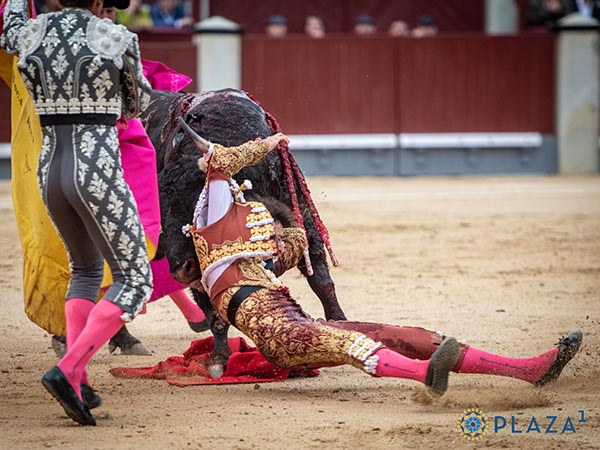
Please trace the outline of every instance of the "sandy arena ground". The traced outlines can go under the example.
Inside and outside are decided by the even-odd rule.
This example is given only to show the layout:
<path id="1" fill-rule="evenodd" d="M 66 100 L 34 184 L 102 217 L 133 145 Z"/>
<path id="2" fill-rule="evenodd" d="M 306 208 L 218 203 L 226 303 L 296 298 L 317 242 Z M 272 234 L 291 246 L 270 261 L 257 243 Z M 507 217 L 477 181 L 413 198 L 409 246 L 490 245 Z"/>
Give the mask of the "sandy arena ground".
<path id="1" fill-rule="evenodd" d="M 179 388 L 157 380 L 125 380 L 113 378 L 107 370 L 121 366 L 149 366 L 186 350 L 191 341 L 209 334 L 193 334 L 172 302 L 164 299 L 150 305 L 148 314 L 131 323 L 130 329 L 155 353 L 152 357 L 110 356 L 106 347 L 96 355 L 88 371 L 105 404 L 95 411 L 98 427 L 81 427 L 74 424 L 38 382 L 42 374 L 56 362 L 48 335 L 25 318 L 22 302 L 20 247 L 12 211 L 8 182 L 0 182 L 0 250 L 4 256 L 0 266 L 1 305 L 0 328 L 0 449 L 195 449 L 450 449 L 506 448 L 523 449 L 600 449 L 600 177 L 507 177 L 503 178 L 434 179 L 312 178 L 309 183 L 342 265 L 332 269 L 338 296 L 349 318 L 429 327 L 466 340 L 475 346 L 520 357 L 539 355 L 572 329 L 585 331 L 584 347 L 557 383 L 541 390 L 518 380 L 486 376 L 453 374 L 446 396 L 428 403 L 414 382 L 391 379 L 373 379 L 350 367 L 323 369 L 319 377 L 256 385 L 198 386 Z M 478 442 L 468 442 L 456 431 L 456 420 L 468 407 L 478 407 L 491 419 L 492 429 Z M 319 302 L 296 271 L 284 277 L 301 303 L 314 317 L 323 314 Z M 505 418 L 508 426 L 494 433 L 493 424 Z M 526 433 L 533 416 L 540 427 Z M 557 416 L 548 434 L 549 416 Z"/>

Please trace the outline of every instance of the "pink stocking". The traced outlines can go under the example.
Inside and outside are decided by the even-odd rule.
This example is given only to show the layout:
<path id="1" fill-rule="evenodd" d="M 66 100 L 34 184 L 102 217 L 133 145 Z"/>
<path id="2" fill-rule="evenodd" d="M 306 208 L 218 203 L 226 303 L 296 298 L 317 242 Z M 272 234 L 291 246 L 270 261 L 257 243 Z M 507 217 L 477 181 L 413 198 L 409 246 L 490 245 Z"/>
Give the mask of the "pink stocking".
<path id="1" fill-rule="evenodd" d="M 424 360 L 410 359 L 400 354 L 386 348 L 381 348 L 375 353 L 379 358 L 375 376 L 384 377 L 405 378 L 415 380 L 424 383 L 429 363 L 429 360 Z"/>
<path id="2" fill-rule="evenodd" d="M 205 320 L 206 316 L 200 308 L 188 295 L 186 291 L 182 289 L 174 292 L 169 295 L 174 302 L 178 307 L 188 322 L 201 322 Z"/>
<path id="3" fill-rule="evenodd" d="M 69 298 L 65 303 L 66 329 L 66 341 L 67 349 L 70 349 L 86 325 L 89 314 L 95 306 L 95 302 L 91 300 L 82 298 Z M 81 382 L 88 383 L 87 377 L 87 373 L 84 372 Z"/>
<path id="4" fill-rule="evenodd" d="M 102 299 L 98 302 L 89 315 L 87 322 L 75 342 L 67 346 L 67 352 L 57 365 L 61 370 L 70 383 L 77 394 L 81 399 L 80 388 L 80 382 L 82 382 L 86 366 L 93 356 L 121 327 L 124 324 L 120 317 L 124 311 L 116 305 L 107 300 Z"/>
<path id="5" fill-rule="evenodd" d="M 468 347 L 461 363 L 456 372 L 463 373 L 487 374 L 505 376 L 519 379 L 533 383 L 541 378 L 556 359 L 558 352 L 558 348 L 554 348 L 537 357 L 529 358 L 512 358 L 494 354 L 472 347 Z"/>

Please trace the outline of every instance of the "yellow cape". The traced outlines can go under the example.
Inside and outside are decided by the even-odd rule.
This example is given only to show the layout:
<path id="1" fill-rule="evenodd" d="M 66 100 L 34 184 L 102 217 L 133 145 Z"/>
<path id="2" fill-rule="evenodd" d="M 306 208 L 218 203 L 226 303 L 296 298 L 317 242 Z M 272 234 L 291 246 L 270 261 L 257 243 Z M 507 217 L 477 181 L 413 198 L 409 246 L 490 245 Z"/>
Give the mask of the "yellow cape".
<path id="1" fill-rule="evenodd" d="M 37 164 L 42 142 L 41 128 L 38 117 L 34 110 L 33 104 L 17 68 L 17 58 L 0 49 L 0 76 L 11 89 L 11 185 L 15 216 L 23 253 L 23 289 L 25 313 L 31 321 L 51 334 L 66 336 L 66 323 L 64 313 L 64 304 L 70 273 L 66 251 L 48 215 L 37 186 Z M 146 235 L 146 241 L 150 260 L 154 257 L 156 249 L 152 241 Z M 110 271 L 105 263 L 103 287 L 109 286 L 112 282 Z"/>
<path id="2" fill-rule="evenodd" d="M 11 185 L 15 216 L 23 252 L 23 290 L 25 314 L 36 324 L 51 334 L 65 335 L 64 300 L 70 275 L 66 251 L 49 218 L 37 187 L 37 161 L 42 142 L 40 125 L 31 100 L 17 68 L 17 58 L 0 50 L 0 74 L 11 90 Z"/>

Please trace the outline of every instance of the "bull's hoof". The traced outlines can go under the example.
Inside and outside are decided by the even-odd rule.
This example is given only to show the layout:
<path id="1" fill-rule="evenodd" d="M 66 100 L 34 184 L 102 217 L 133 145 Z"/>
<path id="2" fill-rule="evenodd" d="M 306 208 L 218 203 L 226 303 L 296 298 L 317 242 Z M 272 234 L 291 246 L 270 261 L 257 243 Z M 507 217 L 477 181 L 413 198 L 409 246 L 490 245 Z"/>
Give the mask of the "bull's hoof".
<path id="1" fill-rule="evenodd" d="M 210 325 L 208 319 L 206 319 L 200 322 L 190 322 L 188 321 L 189 326 L 194 332 L 198 333 L 206 331 L 210 329 Z"/>
<path id="2" fill-rule="evenodd" d="M 66 353 L 66 339 L 63 337 L 55 335 L 53 335 L 51 339 L 51 346 L 57 357 L 62 358 Z"/>
<path id="3" fill-rule="evenodd" d="M 141 343 L 141 341 L 134 336 L 130 334 L 125 325 L 123 325 L 119 331 L 110 339 L 108 346 L 111 354 L 115 352 L 120 347 L 120 355 L 149 356 L 153 354 Z"/>
<path id="4" fill-rule="evenodd" d="M 144 356 L 152 356 L 152 352 L 140 342 L 129 347 L 121 348 L 120 355 Z M 112 354 L 116 349 L 116 348 L 111 351 Z M 109 349 L 110 351 L 110 346 Z"/>
<path id="5" fill-rule="evenodd" d="M 225 368 L 223 364 L 215 363 L 210 365 L 206 368 L 212 378 L 219 378 L 223 375 Z"/>

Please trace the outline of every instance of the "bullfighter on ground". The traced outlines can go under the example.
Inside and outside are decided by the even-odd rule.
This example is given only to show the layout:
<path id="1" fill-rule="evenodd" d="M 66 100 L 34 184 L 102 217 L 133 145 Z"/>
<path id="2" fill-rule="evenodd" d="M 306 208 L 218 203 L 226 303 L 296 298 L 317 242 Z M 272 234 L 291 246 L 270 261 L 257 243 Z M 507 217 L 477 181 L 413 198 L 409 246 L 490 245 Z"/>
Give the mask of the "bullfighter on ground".
<path id="1" fill-rule="evenodd" d="M 261 140 L 252 141 L 237 147 L 226 147 L 208 142 L 196 134 L 182 120 L 182 126 L 190 133 L 203 156 L 200 162 L 206 169 L 206 182 L 196 208 L 192 233 L 202 272 L 202 283 L 219 315 L 252 339 L 266 359 L 278 366 L 290 369 L 298 369 L 349 364 L 377 377 L 392 377 L 413 379 L 427 385 L 432 396 L 440 396 L 446 391 L 449 371 L 509 376 L 540 386 L 556 379 L 564 367 L 578 351 L 582 341 L 582 333 L 577 331 L 559 340 L 557 346 L 539 356 L 531 358 L 512 358 L 487 352 L 421 328 L 357 322 L 313 320 L 292 298 L 288 289 L 277 277 L 283 270 L 295 265 L 302 256 L 306 243 L 303 230 L 291 224 L 276 232 L 276 220 L 262 202 L 246 202 L 241 188 L 231 177 L 245 166 L 255 164 L 280 143 L 287 145 L 288 138 L 280 133 Z"/>

